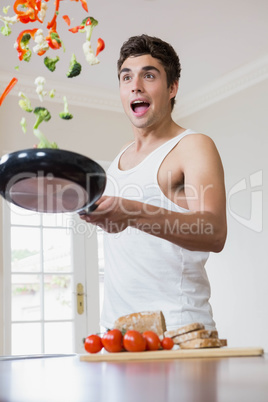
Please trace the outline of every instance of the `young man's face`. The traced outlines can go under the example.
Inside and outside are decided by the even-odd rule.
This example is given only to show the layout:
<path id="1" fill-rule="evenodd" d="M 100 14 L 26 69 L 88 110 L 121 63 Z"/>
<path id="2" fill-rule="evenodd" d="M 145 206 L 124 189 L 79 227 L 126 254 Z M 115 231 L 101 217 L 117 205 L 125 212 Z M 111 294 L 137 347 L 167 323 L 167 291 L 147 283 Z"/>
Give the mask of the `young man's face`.
<path id="1" fill-rule="evenodd" d="M 167 79 L 165 70 L 159 60 L 148 54 L 140 56 L 127 58 L 122 65 L 119 73 L 120 91 L 120 96 L 125 112 L 134 126 L 138 128 L 146 128 L 161 124 L 162 121 L 170 118 L 171 108 L 171 104 L 170 99 L 176 95 L 178 87 L 176 83 L 167 88 Z"/>

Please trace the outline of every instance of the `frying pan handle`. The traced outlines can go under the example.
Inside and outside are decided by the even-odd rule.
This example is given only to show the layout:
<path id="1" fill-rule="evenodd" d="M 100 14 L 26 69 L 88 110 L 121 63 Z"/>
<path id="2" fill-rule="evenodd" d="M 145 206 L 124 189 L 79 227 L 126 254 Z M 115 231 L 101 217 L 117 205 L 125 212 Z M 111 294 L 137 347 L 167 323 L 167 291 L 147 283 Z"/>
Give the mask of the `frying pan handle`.
<path id="1" fill-rule="evenodd" d="M 97 210 L 98 205 L 94 204 L 93 204 L 87 208 L 87 213 L 93 212 L 96 208 Z"/>
<path id="2" fill-rule="evenodd" d="M 95 210 L 98 206 L 96 204 L 92 204 L 92 205 L 83 210 L 78 212 L 79 215 L 85 215 L 89 214 Z"/>

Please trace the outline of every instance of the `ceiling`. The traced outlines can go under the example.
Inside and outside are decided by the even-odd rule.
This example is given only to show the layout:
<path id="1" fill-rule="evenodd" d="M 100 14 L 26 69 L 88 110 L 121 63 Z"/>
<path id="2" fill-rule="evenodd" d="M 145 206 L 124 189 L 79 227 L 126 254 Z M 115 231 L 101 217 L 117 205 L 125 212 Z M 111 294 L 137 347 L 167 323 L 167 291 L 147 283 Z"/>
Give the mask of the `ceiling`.
<path id="1" fill-rule="evenodd" d="M 1 51 L 0 66 L 0 73 L 9 74 L 13 76 L 34 78 L 38 75 L 44 75 L 48 79 L 78 88 L 116 92 L 118 88 L 116 65 L 120 47 L 130 36 L 145 33 L 153 36 L 157 36 L 172 44 L 181 59 L 182 69 L 180 88 L 181 94 L 185 95 L 205 86 L 244 65 L 268 54 L 268 25 L 267 21 L 268 11 L 268 0 L 154 0 L 87 0 L 89 11 L 88 15 L 82 8 L 80 2 L 64 0 L 60 4 L 61 15 L 68 14 L 72 21 L 71 26 L 79 25 L 85 16 L 90 15 L 99 21 L 99 25 L 95 29 L 92 36 L 92 44 L 95 49 L 98 37 L 103 38 L 106 44 L 106 49 L 99 55 L 100 65 L 90 66 L 86 64 L 82 50 L 82 45 L 85 39 L 84 33 L 73 34 L 69 32 L 66 24 L 59 16 L 58 31 L 66 48 L 66 52 L 49 50 L 48 57 L 59 55 L 60 60 L 54 73 L 49 72 L 43 64 L 43 58 L 34 54 L 29 63 L 19 61 L 13 45 L 19 32 L 23 29 L 41 26 L 36 24 L 27 25 L 19 23 L 14 26 L 12 33 L 9 37 L 0 36 Z M 70 79 L 66 77 L 70 58 L 73 51 L 82 66 L 82 72 L 80 76 Z M 54 11 L 54 1 L 50 0 L 47 16 L 45 22 L 49 21 Z M 16 65 L 20 66 L 18 73 L 14 69 Z M 13 11 L 9 9 L 9 15 L 13 15 Z M 5 5 L 12 2 L 5 1 Z"/>

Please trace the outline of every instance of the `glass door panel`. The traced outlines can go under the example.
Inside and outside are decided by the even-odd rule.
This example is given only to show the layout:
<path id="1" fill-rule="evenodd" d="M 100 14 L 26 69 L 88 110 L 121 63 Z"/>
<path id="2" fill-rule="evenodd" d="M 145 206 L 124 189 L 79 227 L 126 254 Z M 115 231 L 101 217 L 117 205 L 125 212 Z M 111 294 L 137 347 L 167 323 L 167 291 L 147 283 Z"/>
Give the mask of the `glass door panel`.
<path id="1" fill-rule="evenodd" d="M 52 228 L 43 228 L 43 254 L 44 272 L 72 272 L 71 250 L 72 246 L 71 241 L 72 240 L 69 232 L 67 232 L 67 228 Z"/>
<path id="2" fill-rule="evenodd" d="M 26 272 L 40 272 L 40 229 L 36 227 L 22 227 L 13 225 L 11 228 L 11 269 L 13 273 Z"/>
<path id="3" fill-rule="evenodd" d="M 49 322 L 45 323 L 44 330 L 44 338 L 45 342 L 44 347 L 44 352 L 47 354 L 51 354 L 66 353 L 67 350 L 69 354 L 73 352 L 74 336 L 74 330 L 72 322 Z"/>
<path id="4" fill-rule="evenodd" d="M 44 319 L 47 320 L 57 320 L 57 321 L 69 319 L 69 320 L 73 320 L 74 314 L 74 309 L 72 297 L 73 289 L 73 279 L 71 275 L 45 274 L 44 277 Z"/>
<path id="5" fill-rule="evenodd" d="M 42 354 L 42 327 L 40 322 L 38 323 L 12 323 L 12 337 L 11 341 L 12 349 L 12 355 L 23 355 Z"/>
<path id="6" fill-rule="evenodd" d="M 41 296 L 40 283 L 41 279 L 40 275 L 32 274 L 12 274 L 11 279 L 12 280 L 11 287 L 12 290 L 11 295 L 12 304 L 11 302 L 11 317 L 12 321 L 32 321 L 41 320 Z"/>

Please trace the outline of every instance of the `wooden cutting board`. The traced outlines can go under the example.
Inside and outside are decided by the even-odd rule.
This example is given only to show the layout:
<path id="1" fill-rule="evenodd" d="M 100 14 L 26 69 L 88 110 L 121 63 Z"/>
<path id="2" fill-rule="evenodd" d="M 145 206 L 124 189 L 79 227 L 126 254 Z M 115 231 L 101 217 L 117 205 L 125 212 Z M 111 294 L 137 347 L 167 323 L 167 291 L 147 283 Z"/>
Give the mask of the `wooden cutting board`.
<path id="1" fill-rule="evenodd" d="M 150 351 L 140 352 L 131 352 L 109 353 L 105 351 L 95 354 L 90 354 L 80 355 L 80 360 L 83 361 L 93 362 L 114 361 L 152 360 L 173 359 L 195 358 L 216 357 L 231 357 L 254 356 L 259 356 L 263 355 L 264 351 L 262 348 L 258 347 L 234 348 L 223 347 L 221 348 L 191 349 L 186 349 Z"/>

